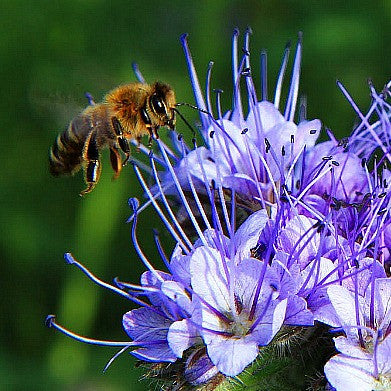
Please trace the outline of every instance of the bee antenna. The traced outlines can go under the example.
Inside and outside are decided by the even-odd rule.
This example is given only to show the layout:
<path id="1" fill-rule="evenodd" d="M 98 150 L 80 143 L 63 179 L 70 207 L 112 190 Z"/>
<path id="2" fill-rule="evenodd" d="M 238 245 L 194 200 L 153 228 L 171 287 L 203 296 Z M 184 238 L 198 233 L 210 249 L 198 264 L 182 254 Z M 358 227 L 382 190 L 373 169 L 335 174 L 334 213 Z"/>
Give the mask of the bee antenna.
<path id="1" fill-rule="evenodd" d="M 206 114 L 212 117 L 212 114 L 209 112 L 196 106 L 185 102 L 180 102 L 182 103 L 176 103 L 176 107 L 182 106 L 186 106 L 198 111 Z"/>
<path id="2" fill-rule="evenodd" d="M 193 137 L 196 137 L 196 133 L 194 129 L 181 113 L 175 108 L 171 109 L 176 112 L 183 121 L 188 127 L 191 131 L 193 135 Z M 178 106 L 178 105 L 179 104 L 175 105 Z"/>

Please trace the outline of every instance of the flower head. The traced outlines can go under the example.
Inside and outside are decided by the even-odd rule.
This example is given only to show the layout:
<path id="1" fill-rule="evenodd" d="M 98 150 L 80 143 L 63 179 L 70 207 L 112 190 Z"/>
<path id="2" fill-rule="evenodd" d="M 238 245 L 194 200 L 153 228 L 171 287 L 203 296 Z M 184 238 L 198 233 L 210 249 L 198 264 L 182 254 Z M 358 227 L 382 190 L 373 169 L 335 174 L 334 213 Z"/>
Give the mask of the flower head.
<path id="1" fill-rule="evenodd" d="M 113 285 L 101 281 L 68 253 L 65 258 L 93 281 L 138 305 L 123 315 L 123 327 L 130 341 L 120 342 L 98 341 L 79 336 L 65 329 L 49 316 L 48 323 L 62 332 L 83 342 L 122 347 L 118 355 L 128 348 L 136 358 L 152 365 L 166 363 L 167 378 L 175 372 L 170 389 L 183 386 L 216 385 L 228 377 L 242 376 L 267 351 L 282 344 L 282 338 L 290 341 L 297 331 L 317 327 L 316 321 L 337 329 L 344 334 L 334 339 L 339 354 L 331 358 L 324 368 L 329 383 L 338 390 L 345 390 L 348 384 L 355 384 L 359 390 L 386 389 L 390 383 L 390 297 L 389 263 L 391 247 L 389 172 L 383 163 L 389 158 L 389 106 L 385 101 L 386 93 L 378 94 L 371 88 L 374 101 L 368 114 L 363 116 L 340 83 L 341 88 L 362 120 L 348 142 L 337 141 L 329 130 L 329 141 L 316 144 L 321 126 L 320 120 L 306 121 L 304 103 L 300 107 L 298 119 L 295 123 L 302 44 L 299 36 L 285 109 L 280 111 L 281 91 L 290 48 L 286 48 L 277 82 L 273 101 L 269 101 L 266 86 L 266 54 L 262 53 L 262 90 L 258 99 L 251 73 L 248 30 L 245 35 L 243 57 L 238 59 L 238 33 L 235 29 L 233 37 L 233 105 L 227 113 L 222 113 L 218 91 L 214 116 L 210 93 L 211 64 L 208 69 L 205 97 L 202 93 L 185 35 L 181 39 L 197 106 L 200 113 L 202 145 L 189 148 L 181 137 L 174 138 L 172 147 L 156 138 L 157 153 L 140 146 L 148 154 L 150 179 L 146 180 L 138 162 L 132 165 L 148 200 L 142 208 L 134 197 L 130 199 L 133 244 L 146 269 L 139 285 L 115 280 Z M 166 267 L 166 271 L 157 270 L 139 244 L 137 233 L 139 212 L 148 204 L 152 205 L 175 243 L 173 250 L 165 252 L 156 232 L 154 237 L 158 251 Z M 379 160 L 372 156 L 376 146 L 384 152 Z M 297 349 L 304 354 L 300 347 L 312 343 L 309 336 Z M 368 119 L 374 111 L 380 118 L 375 122 Z M 243 95 L 247 99 L 248 113 L 244 114 Z M 246 93 L 241 95 L 240 85 L 245 85 Z M 340 376 L 342 367 L 348 367 L 347 372 Z M 165 168 L 158 172 L 157 163 Z"/>

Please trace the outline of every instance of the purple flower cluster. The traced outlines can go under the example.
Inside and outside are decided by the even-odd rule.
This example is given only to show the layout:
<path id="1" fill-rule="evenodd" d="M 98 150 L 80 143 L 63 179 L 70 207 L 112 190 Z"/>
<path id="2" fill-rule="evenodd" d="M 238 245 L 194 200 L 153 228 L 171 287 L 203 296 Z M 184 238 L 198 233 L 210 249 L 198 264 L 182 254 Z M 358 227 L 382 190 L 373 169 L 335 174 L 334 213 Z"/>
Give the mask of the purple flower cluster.
<path id="1" fill-rule="evenodd" d="M 185 36 L 181 39 L 200 117 L 203 145 L 189 148 L 181 137 L 173 138 L 172 147 L 157 139 L 158 153 L 148 152 L 153 186 L 149 185 L 137 163 L 134 169 L 148 198 L 147 203 L 140 207 L 136 199 L 130 199 L 133 244 L 147 269 L 138 285 L 115 281 L 115 285 L 104 284 L 68 254 L 67 258 L 95 282 L 140 305 L 123 316 L 123 327 L 132 342 L 106 343 L 133 349 L 130 353 L 141 360 L 153 363 L 180 363 L 181 381 L 194 387 L 218 379 L 238 376 L 262 354 L 262 348 L 279 343 L 279 336 L 322 323 L 339 335 L 334 340 L 337 353 L 326 364 L 324 370 L 329 386 L 337 390 L 385 390 L 391 388 L 391 305 L 390 254 L 391 246 L 389 173 L 391 127 L 389 98 L 391 81 L 380 94 L 371 86 L 372 104 L 367 114 L 362 114 L 342 84 L 338 84 L 359 117 L 361 122 L 346 140 L 338 140 L 327 130 L 329 141 L 317 142 L 321 129 L 320 120 L 306 120 L 306 102 L 301 103 L 296 117 L 302 44 L 299 37 L 284 110 L 280 108 L 281 94 L 290 48 L 286 46 L 273 100 L 268 99 L 266 71 L 262 73 L 261 99 L 257 97 L 250 64 L 249 31 L 245 34 L 243 56 L 238 58 L 238 33 L 235 29 L 233 37 L 233 108 L 223 115 L 220 105 L 220 91 L 216 95 L 216 116 L 211 103 L 210 83 L 212 64 L 208 68 L 205 97 L 202 93 Z M 155 242 L 168 271 L 156 270 L 142 251 L 136 235 L 138 215 L 145 206 L 151 203 L 177 244 L 168 258 L 156 234 Z M 50 325 L 71 336 L 88 343 L 105 343 L 80 337 L 64 329 L 49 316 Z M 266 53 L 261 54 L 261 69 L 266 70 Z M 248 112 L 245 116 L 242 101 L 246 97 Z"/>

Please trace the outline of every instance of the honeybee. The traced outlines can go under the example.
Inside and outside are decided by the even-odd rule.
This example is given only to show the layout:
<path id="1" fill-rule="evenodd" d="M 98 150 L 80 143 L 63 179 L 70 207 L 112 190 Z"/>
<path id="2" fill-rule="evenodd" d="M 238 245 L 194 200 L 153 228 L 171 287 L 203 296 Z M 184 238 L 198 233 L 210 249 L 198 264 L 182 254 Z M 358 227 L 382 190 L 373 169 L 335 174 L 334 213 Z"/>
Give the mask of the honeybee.
<path id="1" fill-rule="evenodd" d="M 92 191 L 99 180 L 102 166 L 100 160 L 100 151 L 105 147 L 109 147 L 111 165 L 114 171 L 114 178 L 118 177 L 122 168 L 129 160 L 130 152 L 129 139 L 134 139 L 140 142 L 142 135 L 149 135 L 150 141 L 154 137 L 158 138 L 158 130 L 160 126 L 165 126 L 172 130 L 175 128 L 175 109 L 176 103 L 174 90 L 168 85 L 160 82 L 156 82 L 152 84 L 133 83 L 117 87 L 108 93 L 104 98 L 103 103 L 92 104 L 73 119 L 66 130 L 58 135 L 56 140 L 50 149 L 49 159 L 50 171 L 52 175 L 57 176 L 77 173 L 83 165 L 85 180 L 87 187 L 79 194 L 82 196 Z M 122 163 L 120 150 L 125 154 L 125 159 Z"/>

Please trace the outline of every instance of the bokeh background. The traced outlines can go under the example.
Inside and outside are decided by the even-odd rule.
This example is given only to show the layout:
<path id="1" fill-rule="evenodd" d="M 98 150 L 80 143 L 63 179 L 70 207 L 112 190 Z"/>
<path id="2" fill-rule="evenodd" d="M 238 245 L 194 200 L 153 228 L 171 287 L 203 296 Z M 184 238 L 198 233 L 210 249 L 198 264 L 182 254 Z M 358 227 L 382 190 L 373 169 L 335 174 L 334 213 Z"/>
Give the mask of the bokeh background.
<path id="1" fill-rule="evenodd" d="M 28 1 L 14 0 L 0 2 L 0 51 L 1 179 L 0 183 L 1 217 L 0 381 L 0 390 L 149 390 L 148 382 L 138 382 L 141 372 L 128 352 L 118 358 L 104 375 L 102 369 L 116 350 L 80 344 L 44 327 L 45 315 L 55 313 L 60 323 L 81 334 L 102 339 L 127 340 L 120 323 L 122 314 L 131 308 L 131 304 L 110 292 L 95 286 L 79 271 L 63 262 L 63 252 L 70 251 L 106 282 L 116 276 L 135 283 L 144 269 L 134 252 L 130 237 L 130 226 L 124 223 L 130 212 L 126 202 L 129 196 L 143 197 L 130 166 L 126 168 L 118 180 L 112 183 L 107 153 L 103 157 L 104 170 L 101 181 L 94 192 L 83 199 L 77 195 L 84 185 L 81 174 L 71 178 L 52 178 L 47 171 L 47 150 L 57 135 L 86 103 L 83 92 L 90 91 L 98 101 L 113 86 L 135 80 L 130 62 L 137 61 L 145 77 L 151 81 L 158 79 L 170 83 L 175 89 L 179 101 L 194 102 L 179 37 L 184 32 L 189 33 L 189 42 L 201 81 L 210 60 L 215 62 L 211 87 L 223 89 L 226 109 L 230 101 L 230 47 L 233 28 L 238 26 L 242 33 L 248 25 L 252 27 L 251 49 L 254 74 L 259 74 L 259 51 L 266 47 L 268 55 L 269 87 L 274 85 L 284 47 L 288 40 L 295 42 L 299 30 L 304 33 L 304 53 L 300 93 L 307 95 L 309 118 L 318 118 L 341 137 L 346 136 L 354 124 L 355 114 L 334 83 L 338 78 L 343 82 L 364 111 L 370 103 L 367 79 L 371 78 L 379 90 L 390 77 L 390 50 L 391 2 L 355 0 L 316 2 L 305 0 L 226 1 L 218 0 L 127 1 L 123 0 L 40 0 Z M 160 225 L 151 209 L 140 217 L 139 236 L 145 252 L 159 266 L 150 230 Z M 163 230 L 162 238 L 169 253 L 171 244 Z M 197 120 L 195 112 L 185 111 L 190 122 Z"/>

